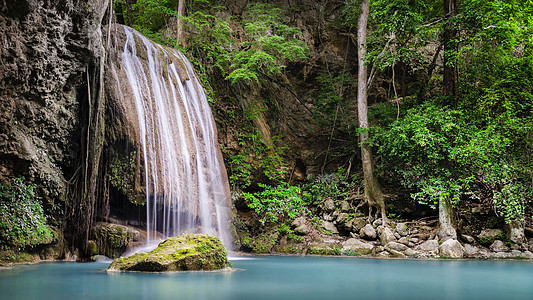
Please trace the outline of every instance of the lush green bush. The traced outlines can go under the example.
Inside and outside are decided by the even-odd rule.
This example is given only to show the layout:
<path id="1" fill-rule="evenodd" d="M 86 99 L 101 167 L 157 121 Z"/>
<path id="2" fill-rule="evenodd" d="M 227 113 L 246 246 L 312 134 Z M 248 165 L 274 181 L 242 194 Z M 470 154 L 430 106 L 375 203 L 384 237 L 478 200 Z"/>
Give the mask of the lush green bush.
<path id="1" fill-rule="evenodd" d="M 49 241 L 53 235 L 52 231 L 48 225 L 42 208 L 40 199 L 35 195 L 35 185 L 26 183 L 22 178 L 14 178 L 9 185 L 0 184 L 0 248 L 21 248 L 34 246 Z"/>
<path id="2" fill-rule="evenodd" d="M 262 191 L 254 193 L 244 193 L 245 200 L 250 208 L 252 209 L 261 217 L 260 222 L 264 225 L 268 223 L 276 223 L 291 220 L 303 214 L 306 210 L 305 202 L 301 196 L 301 189 L 297 186 L 290 186 L 285 183 L 275 186 L 271 186 L 262 184 L 258 184 Z"/>
<path id="3" fill-rule="evenodd" d="M 523 219 L 527 199 L 531 199 L 531 161 L 527 156 L 528 136 L 531 132 L 531 125 L 511 119 L 503 119 L 497 122 L 492 122 L 482 127 L 475 125 L 466 113 L 445 107 L 441 108 L 430 103 L 408 111 L 405 117 L 394 122 L 389 129 L 381 131 L 378 137 L 380 145 L 379 152 L 385 158 L 385 168 L 392 168 L 399 176 L 402 185 L 416 189 L 411 197 L 436 209 L 439 200 L 446 198 L 456 203 L 463 197 L 492 198 L 496 211 L 508 221 L 516 218 Z"/>

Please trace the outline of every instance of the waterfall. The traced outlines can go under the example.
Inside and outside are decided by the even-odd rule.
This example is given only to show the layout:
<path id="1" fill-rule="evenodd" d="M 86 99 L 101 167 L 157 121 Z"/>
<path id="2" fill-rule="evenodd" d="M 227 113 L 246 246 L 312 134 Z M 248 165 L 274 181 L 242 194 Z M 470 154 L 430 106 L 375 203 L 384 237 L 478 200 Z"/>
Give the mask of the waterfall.
<path id="1" fill-rule="evenodd" d="M 124 49 L 120 57 L 121 81 L 115 70 L 118 87 L 128 109 L 136 112 L 136 122 L 132 121 L 144 169 L 144 179 L 146 198 L 148 244 L 156 242 L 156 232 L 161 233 L 165 236 L 173 236 L 183 233 L 205 233 L 218 236 L 227 247 L 231 239 L 228 233 L 228 215 L 230 199 L 227 176 L 218 145 L 214 121 L 204 91 L 195 75 L 192 65 L 181 52 L 156 44 L 129 27 L 124 27 L 126 38 Z"/>

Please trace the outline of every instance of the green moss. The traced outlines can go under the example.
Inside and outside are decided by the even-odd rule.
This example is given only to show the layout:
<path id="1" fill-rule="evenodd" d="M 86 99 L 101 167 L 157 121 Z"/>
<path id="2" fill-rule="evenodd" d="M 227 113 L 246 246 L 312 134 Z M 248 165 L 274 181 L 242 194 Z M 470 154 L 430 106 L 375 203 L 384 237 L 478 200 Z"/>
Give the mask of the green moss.
<path id="1" fill-rule="evenodd" d="M 227 259 L 227 253 L 222 244 L 217 238 L 203 234 L 186 234 L 175 237 L 168 238 L 159 244 L 157 248 L 147 253 L 138 253 L 128 257 L 122 257 L 112 262 L 110 266 L 110 270 L 145 271 L 154 271 L 152 272 L 167 271 L 200 270 L 212 270 L 221 269 L 232 265 Z"/>
<path id="2" fill-rule="evenodd" d="M 275 247 L 275 252 L 277 253 L 292 254 L 296 254 L 301 253 L 304 251 L 305 247 L 303 244 L 287 244 L 285 245 L 279 245 Z"/>
<path id="3" fill-rule="evenodd" d="M 339 255 L 341 254 L 341 250 L 338 248 L 311 248 L 308 250 L 308 254 L 317 255 Z"/>
<path id="4" fill-rule="evenodd" d="M 269 253 L 271 252 L 279 237 L 278 231 L 275 227 L 273 230 L 271 230 L 264 232 L 257 237 L 254 242 L 253 248 L 253 252 L 260 254 L 264 254 Z"/>

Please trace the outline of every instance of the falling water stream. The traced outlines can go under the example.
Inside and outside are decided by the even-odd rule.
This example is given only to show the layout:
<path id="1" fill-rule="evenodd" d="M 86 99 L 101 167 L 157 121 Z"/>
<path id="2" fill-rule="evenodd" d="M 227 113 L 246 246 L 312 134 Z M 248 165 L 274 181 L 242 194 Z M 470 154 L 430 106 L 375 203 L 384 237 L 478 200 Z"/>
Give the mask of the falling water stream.
<path id="1" fill-rule="evenodd" d="M 226 230 L 230 195 L 226 173 L 218 146 L 214 122 L 204 91 L 195 74 L 192 65 L 181 52 L 156 44 L 129 27 L 124 27 L 126 39 L 120 62 L 128 80 L 118 80 L 119 89 L 128 89 L 132 99 L 125 99 L 134 105 L 138 119 L 137 137 L 144 169 L 144 177 L 146 196 L 148 244 L 156 242 L 156 231 L 166 236 L 173 236 L 183 233 L 205 233 L 217 236 L 228 246 L 230 238 Z"/>

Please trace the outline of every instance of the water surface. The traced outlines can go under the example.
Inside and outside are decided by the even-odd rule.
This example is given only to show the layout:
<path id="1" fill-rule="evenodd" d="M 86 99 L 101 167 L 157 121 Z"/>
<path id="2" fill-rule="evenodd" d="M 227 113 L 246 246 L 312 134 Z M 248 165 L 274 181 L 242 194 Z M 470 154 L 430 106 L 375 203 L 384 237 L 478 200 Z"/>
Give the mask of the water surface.
<path id="1" fill-rule="evenodd" d="M 30 265 L 19 265 L 10 270 L 0 270 L 0 299 L 202 299 L 402 299 L 533 299 L 533 262 L 523 261 L 448 261 L 384 260 L 343 257 L 280 257 L 273 256 L 248 259 L 236 259 L 231 262 L 238 271 L 230 272 L 193 272 L 162 274 L 148 273 L 106 273 L 107 263 L 75 263 L 59 262 Z"/>

